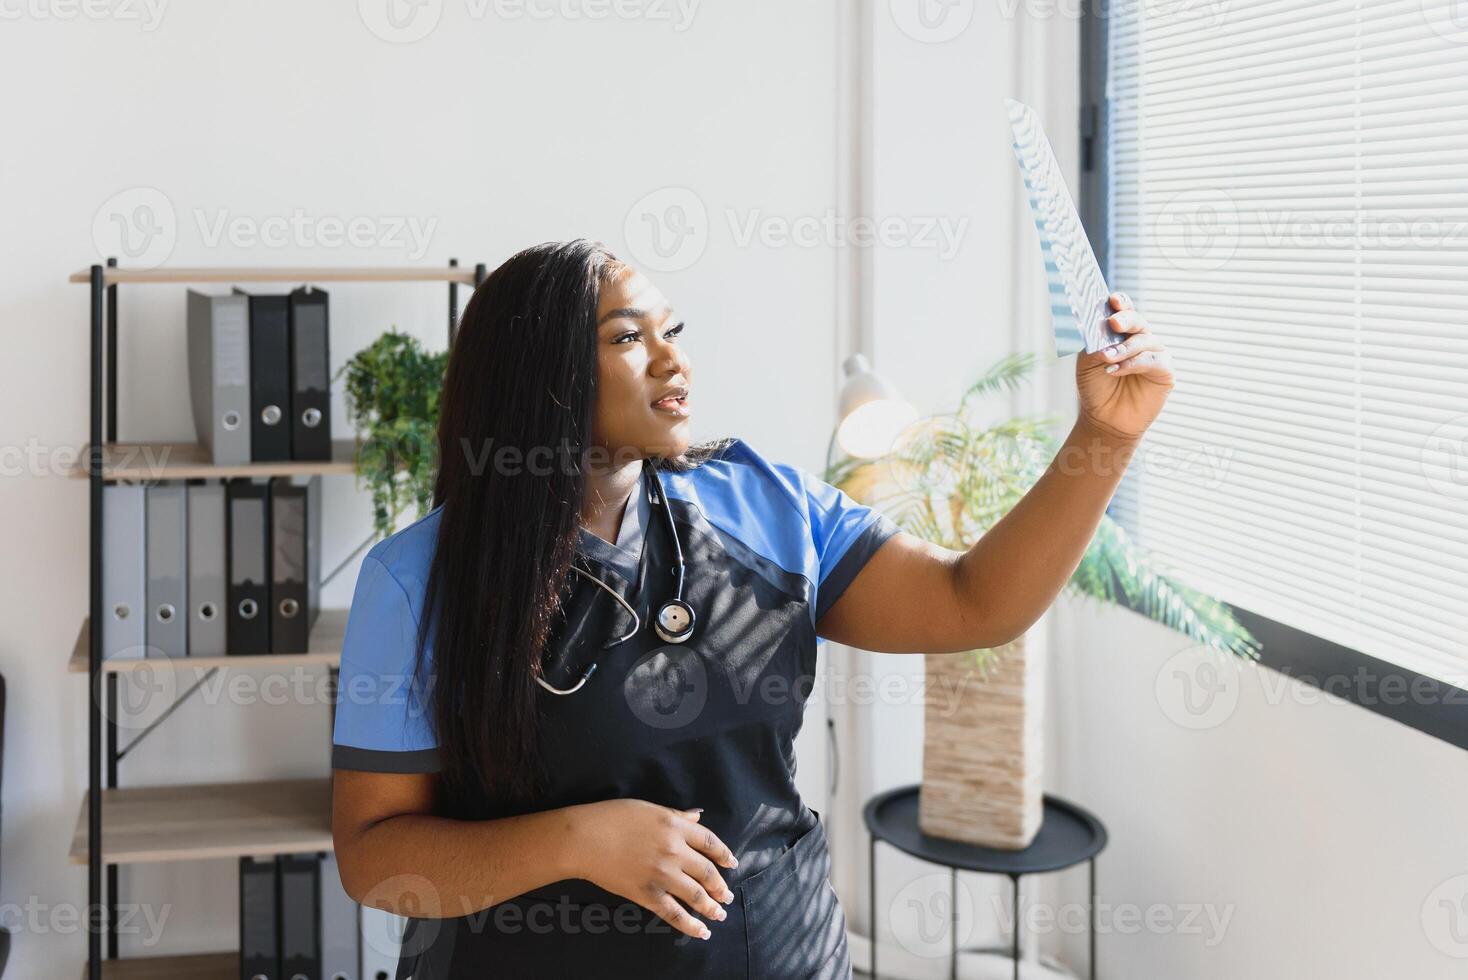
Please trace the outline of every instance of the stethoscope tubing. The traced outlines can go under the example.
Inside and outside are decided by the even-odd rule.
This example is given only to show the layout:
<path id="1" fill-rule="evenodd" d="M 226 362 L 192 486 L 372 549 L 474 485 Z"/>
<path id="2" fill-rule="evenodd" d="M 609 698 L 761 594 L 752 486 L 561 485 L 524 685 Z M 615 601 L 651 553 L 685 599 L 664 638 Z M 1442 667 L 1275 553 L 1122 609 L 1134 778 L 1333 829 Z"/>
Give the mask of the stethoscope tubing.
<path id="1" fill-rule="evenodd" d="M 669 643 L 682 643 L 691 636 L 696 618 L 691 607 L 683 598 L 685 579 L 685 560 L 675 522 L 658 469 L 649 459 L 643 459 L 644 473 L 649 473 L 656 488 L 657 504 L 663 512 L 674 550 L 674 597 L 663 604 L 654 622 L 654 630 L 659 637 Z M 627 633 L 606 646 L 615 646 L 632 638 L 641 629 L 642 623 L 639 613 L 625 598 L 602 579 L 577 566 L 573 561 L 569 569 L 589 580 L 612 596 L 632 618 L 632 627 Z M 538 674 L 535 679 L 543 689 L 560 696 L 574 694 L 582 688 L 596 671 L 597 664 L 594 660 L 583 672 L 575 684 L 568 688 L 557 688 Z M 686 617 L 686 623 L 678 623 L 679 615 Z"/>

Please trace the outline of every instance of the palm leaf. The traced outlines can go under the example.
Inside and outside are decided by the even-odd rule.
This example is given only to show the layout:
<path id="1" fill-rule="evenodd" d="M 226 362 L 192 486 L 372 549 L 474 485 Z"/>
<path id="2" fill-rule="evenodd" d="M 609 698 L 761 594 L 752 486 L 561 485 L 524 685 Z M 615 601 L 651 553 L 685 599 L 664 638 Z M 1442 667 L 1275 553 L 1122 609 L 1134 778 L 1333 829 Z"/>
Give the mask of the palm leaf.
<path id="1" fill-rule="evenodd" d="M 1020 354 L 1002 358 L 966 390 L 956 410 L 915 423 L 885 457 L 874 460 L 841 459 L 826 468 L 826 479 L 871 506 L 884 510 L 902 529 L 951 550 L 966 550 L 1014 507 L 1044 473 L 1057 449 L 1051 418 L 1017 417 L 983 426 L 976 423 L 973 409 L 984 396 L 1015 390 L 1028 378 L 1037 363 L 1033 354 Z M 1109 515 L 1104 515 L 1088 548 L 1068 584 L 1066 591 L 1110 605 L 1124 605 L 1210 649 L 1248 659 L 1258 659 L 1260 646 L 1227 605 L 1169 576 Z"/>
<path id="2" fill-rule="evenodd" d="M 961 415 L 970 401 L 991 394 L 1016 390 L 1027 380 L 1037 365 L 1038 361 L 1034 354 L 1026 352 L 1008 355 L 997 362 L 968 388 L 961 400 L 958 411 Z"/>

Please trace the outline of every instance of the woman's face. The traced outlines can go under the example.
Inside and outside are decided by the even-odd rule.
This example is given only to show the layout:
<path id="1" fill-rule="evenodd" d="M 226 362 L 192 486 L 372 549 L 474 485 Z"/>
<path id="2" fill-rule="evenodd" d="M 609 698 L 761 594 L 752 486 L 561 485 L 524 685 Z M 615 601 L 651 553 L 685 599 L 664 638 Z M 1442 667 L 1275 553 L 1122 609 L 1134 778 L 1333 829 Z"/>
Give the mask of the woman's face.
<path id="1" fill-rule="evenodd" d="M 653 455 L 671 457 L 686 451 L 691 441 L 691 366 L 679 343 L 684 324 L 676 317 L 666 299 L 649 280 L 630 266 L 623 266 L 602 286 L 597 314 L 599 392 L 595 412 L 593 442 L 610 453 L 615 463 L 622 464 Z"/>

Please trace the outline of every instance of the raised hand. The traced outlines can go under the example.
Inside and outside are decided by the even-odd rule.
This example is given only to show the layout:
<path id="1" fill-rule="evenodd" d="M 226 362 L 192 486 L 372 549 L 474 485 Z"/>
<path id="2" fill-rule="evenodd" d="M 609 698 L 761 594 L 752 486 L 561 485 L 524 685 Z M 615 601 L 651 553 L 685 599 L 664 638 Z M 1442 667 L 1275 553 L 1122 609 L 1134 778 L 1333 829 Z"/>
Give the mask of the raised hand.
<path id="1" fill-rule="evenodd" d="M 1138 439 L 1157 417 L 1174 385 L 1171 356 L 1159 338 L 1149 330 L 1146 318 L 1124 293 L 1114 293 L 1109 298 L 1111 306 L 1116 312 L 1106 321 L 1115 331 L 1126 335 L 1123 342 L 1093 353 L 1082 353 L 1077 357 L 1076 380 L 1082 417 L 1097 427 L 1119 438 Z"/>

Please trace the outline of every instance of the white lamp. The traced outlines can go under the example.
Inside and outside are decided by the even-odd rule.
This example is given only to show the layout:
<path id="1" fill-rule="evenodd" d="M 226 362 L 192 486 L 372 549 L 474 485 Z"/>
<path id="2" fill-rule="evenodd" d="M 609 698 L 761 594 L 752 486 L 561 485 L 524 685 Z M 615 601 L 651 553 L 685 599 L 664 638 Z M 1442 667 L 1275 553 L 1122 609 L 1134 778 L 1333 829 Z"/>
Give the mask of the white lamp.
<path id="1" fill-rule="evenodd" d="M 843 379 L 838 404 L 839 423 L 836 435 L 837 443 L 848 456 L 865 459 L 876 458 L 889 452 L 900 434 L 917 419 L 917 412 L 892 385 L 871 369 L 870 364 L 864 354 L 857 353 L 848 357 L 842 364 Z"/>

